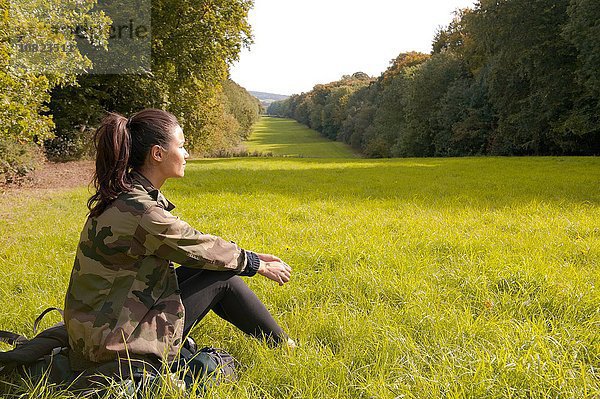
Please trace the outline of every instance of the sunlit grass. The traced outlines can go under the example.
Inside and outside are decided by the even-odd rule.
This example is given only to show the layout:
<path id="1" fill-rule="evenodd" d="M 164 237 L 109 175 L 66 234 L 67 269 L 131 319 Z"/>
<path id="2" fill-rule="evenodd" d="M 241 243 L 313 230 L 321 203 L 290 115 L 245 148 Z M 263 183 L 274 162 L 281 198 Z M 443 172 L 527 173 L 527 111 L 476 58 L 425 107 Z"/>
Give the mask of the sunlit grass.
<path id="1" fill-rule="evenodd" d="M 246 280 L 299 345 L 295 350 L 273 349 L 246 336 L 211 313 L 193 333 L 200 346 L 224 347 L 243 363 L 238 383 L 219 387 L 209 397 L 236 398 L 421 398 L 444 397 L 511 398 L 524 397 L 597 398 L 600 394 L 600 272 L 600 161 L 596 158 L 494 158 L 378 160 L 376 159 L 225 159 L 190 161 L 185 178 L 168 182 L 163 191 L 177 206 L 174 212 L 200 230 L 223 236 L 248 249 L 279 255 L 295 269 L 290 283 L 281 287 L 259 276 Z M 46 306 L 61 306 L 79 234 L 85 218 L 86 189 L 49 194 L 19 195 L 1 199 L 0 270 L 2 277 L 0 328 L 30 334 L 34 317 Z"/>
<path id="2" fill-rule="evenodd" d="M 251 135 L 248 141 L 244 142 L 244 146 L 251 152 L 256 151 L 264 153 L 271 153 L 277 156 L 287 156 L 317 158 L 355 158 L 359 156 L 346 144 L 329 140 L 319 135 L 319 133 L 291 119 L 285 119 L 263 116 L 255 126 Z"/>

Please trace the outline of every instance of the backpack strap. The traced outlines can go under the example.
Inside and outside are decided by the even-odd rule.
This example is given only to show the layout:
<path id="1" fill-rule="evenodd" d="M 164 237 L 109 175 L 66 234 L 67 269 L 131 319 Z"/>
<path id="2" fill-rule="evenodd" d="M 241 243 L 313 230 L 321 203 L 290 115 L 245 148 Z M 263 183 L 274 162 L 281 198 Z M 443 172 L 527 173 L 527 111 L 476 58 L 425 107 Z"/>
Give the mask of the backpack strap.
<path id="1" fill-rule="evenodd" d="M 27 342 L 30 341 L 23 335 L 8 331 L 0 330 L 0 342 L 3 342 L 13 346 L 17 346 Z"/>
<path id="2" fill-rule="evenodd" d="M 18 347 L 23 344 L 25 344 L 30 341 L 23 335 L 8 331 L 0 330 L 0 342 L 6 343 L 15 347 Z M 4 372 L 5 369 L 9 370 L 13 367 L 9 362 L 5 362 L 4 359 L 0 359 L 0 373 Z M 0 356 L 3 355 L 7 352 L 2 352 Z"/>
<path id="3" fill-rule="evenodd" d="M 50 307 L 46 309 L 35 319 L 33 326 L 33 333 L 35 334 L 39 325 L 43 318 L 46 314 L 52 311 L 58 311 L 64 319 L 64 313 L 62 309 L 55 307 Z"/>

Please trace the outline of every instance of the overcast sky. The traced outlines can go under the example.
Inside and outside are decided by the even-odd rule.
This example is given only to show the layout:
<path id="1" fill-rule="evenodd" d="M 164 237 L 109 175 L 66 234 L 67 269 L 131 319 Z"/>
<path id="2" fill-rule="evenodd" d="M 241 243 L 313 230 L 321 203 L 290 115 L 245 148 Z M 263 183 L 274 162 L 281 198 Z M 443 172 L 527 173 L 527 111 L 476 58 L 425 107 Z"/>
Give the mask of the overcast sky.
<path id="1" fill-rule="evenodd" d="M 454 9 L 474 6 L 474 0 L 275 0 L 255 0 L 255 5 L 249 16 L 255 42 L 249 50 L 243 50 L 238 61 L 231 69 L 231 78 L 247 89 L 278 94 L 292 94 L 310 91 L 315 84 L 339 80 L 343 75 L 361 71 L 377 77 L 399 53 L 410 51 L 430 52 L 432 39 L 439 26 L 445 26 L 451 21 Z"/>

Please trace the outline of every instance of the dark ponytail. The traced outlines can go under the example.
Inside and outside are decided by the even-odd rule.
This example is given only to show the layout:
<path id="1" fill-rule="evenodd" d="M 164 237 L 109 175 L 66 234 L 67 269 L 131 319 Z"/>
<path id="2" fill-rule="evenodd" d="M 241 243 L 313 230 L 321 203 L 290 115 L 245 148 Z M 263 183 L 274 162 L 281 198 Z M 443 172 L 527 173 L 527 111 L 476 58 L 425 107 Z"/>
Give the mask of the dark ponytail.
<path id="1" fill-rule="evenodd" d="M 88 205 L 91 217 L 99 216 L 120 193 L 130 191 L 132 187 L 131 174 L 131 169 L 138 169 L 142 167 L 151 148 L 155 145 L 161 145 L 167 149 L 171 136 L 179 124 L 175 116 L 165 111 L 158 109 L 146 109 L 135 114 L 128 119 L 118 113 L 109 113 L 102 121 L 94 136 L 94 142 L 96 150 L 96 168 L 93 182 L 96 193 L 89 198 Z"/>

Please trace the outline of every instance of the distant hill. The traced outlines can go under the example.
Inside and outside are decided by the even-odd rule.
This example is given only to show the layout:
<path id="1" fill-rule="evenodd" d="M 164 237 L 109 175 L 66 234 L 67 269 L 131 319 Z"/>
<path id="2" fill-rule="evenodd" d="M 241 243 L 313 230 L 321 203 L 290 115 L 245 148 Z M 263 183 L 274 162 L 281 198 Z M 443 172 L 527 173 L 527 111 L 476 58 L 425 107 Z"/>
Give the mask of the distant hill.
<path id="1" fill-rule="evenodd" d="M 260 100 L 262 106 L 266 108 L 273 102 L 287 99 L 290 96 L 286 95 L 285 95 L 269 93 L 253 91 L 249 91 L 250 94 L 254 96 Z"/>

